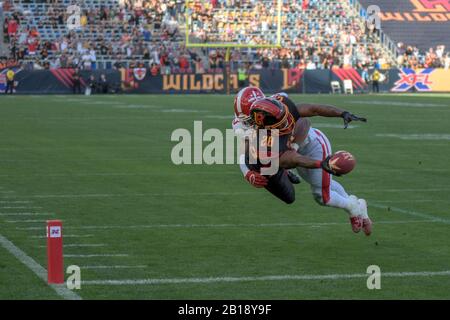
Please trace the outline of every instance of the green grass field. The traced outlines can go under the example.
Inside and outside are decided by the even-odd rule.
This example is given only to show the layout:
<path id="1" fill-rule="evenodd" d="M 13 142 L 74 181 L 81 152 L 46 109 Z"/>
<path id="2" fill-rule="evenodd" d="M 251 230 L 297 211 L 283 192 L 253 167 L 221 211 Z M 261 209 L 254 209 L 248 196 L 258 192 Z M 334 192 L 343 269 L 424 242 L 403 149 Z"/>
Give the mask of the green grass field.
<path id="1" fill-rule="evenodd" d="M 193 129 L 193 120 L 203 120 L 203 128 L 230 128 L 233 97 L 218 95 L 130 95 L 126 96 L 0 96 L 0 234 L 46 269 L 45 224 L 46 219 L 62 219 L 64 224 L 65 266 L 75 264 L 81 267 L 82 288 L 75 293 L 85 299 L 450 299 L 450 185 L 450 95 L 292 96 L 297 101 L 333 104 L 369 118 L 369 123 L 354 123 L 350 129 L 342 130 L 342 119 L 313 118 L 313 125 L 327 134 L 335 151 L 345 149 L 357 156 L 358 165 L 350 175 L 338 179 L 349 192 L 367 199 L 375 230 L 371 237 L 352 233 L 346 212 L 319 207 L 314 201 L 305 182 L 296 187 L 297 199 L 292 206 L 285 205 L 264 190 L 254 189 L 245 181 L 236 165 L 172 165 L 170 154 L 175 142 L 170 141 L 171 132 L 177 128 Z M 0 299 L 57 299 L 62 297 L 5 248 L 4 241 L 0 249 Z M 369 264 L 381 267 L 381 290 L 367 290 L 365 273 Z"/>

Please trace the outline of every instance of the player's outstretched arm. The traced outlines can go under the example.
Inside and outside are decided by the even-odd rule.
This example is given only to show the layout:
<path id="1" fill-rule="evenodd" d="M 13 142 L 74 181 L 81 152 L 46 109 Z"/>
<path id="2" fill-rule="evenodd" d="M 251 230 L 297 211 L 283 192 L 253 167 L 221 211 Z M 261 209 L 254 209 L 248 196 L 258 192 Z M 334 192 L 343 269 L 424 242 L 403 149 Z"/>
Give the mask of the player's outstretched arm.
<path id="1" fill-rule="evenodd" d="M 280 167 L 287 169 L 290 169 L 298 167 L 311 168 L 321 168 L 321 163 L 322 161 L 315 160 L 305 156 L 300 155 L 296 151 L 292 150 L 289 150 L 285 152 L 280 156 L 279 163 Z"/>
<path id="2" fill-rule="evenodd" d="M 321 168 L 329 173 L 334 175 L 338 175 L 334 169 L 330 164 L 329 160 L 330 160 L 331 156 L 329 156 L 323 161 L 311 159 L 311 158 L 298 154 L 295 150 L 288 150 L 281 155 L 279 163 L 280 167 L 287 169 L 290 169 L 298 167 L 302 167 L 312 169 L 316 169 Z"/>
<path id="3" fill-rule="evenodd" d="M 367 118 L 359 117 L 349 112 L 330 105 L 310 104 L 300 104 L 296 106 L 301 117 L 312 117 L 316 116 L 329 117 L 340 117 L 344 119 L 344 128 L 347 128 L 349 123 L 352 121 L 360 121 L 367 122 Z"/>

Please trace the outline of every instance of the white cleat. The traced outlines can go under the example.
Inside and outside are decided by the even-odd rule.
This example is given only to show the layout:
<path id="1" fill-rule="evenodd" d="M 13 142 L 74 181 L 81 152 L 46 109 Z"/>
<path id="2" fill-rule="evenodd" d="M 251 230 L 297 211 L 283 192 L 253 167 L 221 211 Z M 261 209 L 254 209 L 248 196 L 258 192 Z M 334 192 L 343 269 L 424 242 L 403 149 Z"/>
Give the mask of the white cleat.
<path id="1" fill-rule="evenodd" d="M 363 218 L 368 218 L 368 216 L 367 203 L 365 199 L 358 199 L 358 203 L 360 207 L 361 213 L 360 213 Z"/>
<path id="2" fill-rule="evenodd" d="M 367 204 L 366 200 L 362 199 L 359 199 L 358 201 L 360 205 L 362 216 L 362 228 L 366 236 L 370 236 L 372 232 L 372 222 L 370 218 L 368 216 L 367 208 Z"/>
<path id="3" fill-rule="evenodd" d="M 351 216 L 359 216 L 362 214 L 361 211 L 361 206 L 359 202 L 357 197 L 353 195 L 351 195 L 349 196 L 350 202 L 350 207 L 348 210 Z"/>
<path id="4" fill-rule="evenodd" d="M 348 211 L 350 214 L 350 220 L 353 232 L 357 233 L 361 230 L 363 226 L 363 222 L 361 214 L 361 206 L 359 202 L 357 197 L 353 195 L 352 194 L 349 198 L 351 203 L 349 208 Z"/>

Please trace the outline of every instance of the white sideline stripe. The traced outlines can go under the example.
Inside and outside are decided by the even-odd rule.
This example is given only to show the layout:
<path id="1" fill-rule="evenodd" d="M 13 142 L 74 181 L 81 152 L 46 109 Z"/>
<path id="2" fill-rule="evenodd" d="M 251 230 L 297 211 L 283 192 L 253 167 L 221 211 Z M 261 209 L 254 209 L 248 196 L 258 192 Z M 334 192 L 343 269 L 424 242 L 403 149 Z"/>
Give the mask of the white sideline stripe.
<path id="1" fill-rule="evenodd" d="M 113 176 L 153 176 L 158 173 L 150 172 L 144 173 L 80 173 L 68 174 L 56 173 L 40 174 L 24 175 L 4 174 L 0 174 L 0 177 L 31 177 L 29 176 L 38 177 L 71 177 L 75 176 L 77 177 L 100 176 L 108 176 L 106 177 Z M 183 172 L 177 173 L 180 175 L 236 175 L 236 171 L 224 171 L 216 172 L 213 171 L 209 172 Z M 446 172 L 450 170 L 442 169 L 435 169 L 437 170 Z M 399 169 L 399 170 L 403 171 L 410 170 L 408 169 L 403 170 Z M 427 169 L 430 171 L 431 169 Z"/>
<path id="2" fill-rule="evenodd" d="M 6 212 L 4 213 L 0 213 L 0 216 L 51 216 L 55 214 L 53 213 L 42 213 L 24 212 L 14 213 L 10 212 L 6 213 Z"/>
<path id="3" fill-rule="evenodd" d="M 86 266 L 80 266 L 80 268 L 81 270 L 86 269 L 126 269 L 131 268 L 129 269 L 138 268 L 147 268 L 147 266 L 145 265 L 103 265 L 97 265 L 99 266 L 93 265 L 90 265 Z"/>
<path id="4" fill-rule="evenodd" d="M 71 258 L 83 258 L 100 257 L 127 257 L 130 255 L 126 254 L 64 254 L 64 257 Z"/>
<path id="5" fill-rule="evenodd" d="M 339 280 L 344 279 L 367 278 L 369 274 L 325 274 L 323 275 L 279 275 L 257 276 L 235 277 L 219 277 L 197 278 L 177 278 L 155 279 L 102 280 L 91 280 L 81 281 L 81 285 L 147 285 L 170 284 L 197 283 L 205 283 L 238 282 L 267 281 L 309 280 Z M 418 272 L 382 272 L 382 277 L 421 277 L 444 276 L 450 276 L 450 270 L 438 271 L 434 272 L 430 271 Z"/>
<path id="6" fill-rule="evenodd" d="M 390 106 L 394 106 L 415 107 L 422 108 L 431 107 L 448 107 L 448 105 L 442 104 L 429 103 L 409 102 L 390 101 L 376 100 L 367 101 L 361 100 L 363 101 L 354 100 L 356 101 L 347 101 L 350 103 L 360 104 L 379 105 L 390 107 Z"/>
<path id="7" fill-rule="evenodd" d="M 79 235 L 67 234 L 69 235 L 63 235 L 64 238 L 79 238 L 91 237 L 95 236 L 91 234 Z M 31 236 L 31 238 L 47 238 L 47 236 L 45 235 L 34 235 L 36 236 Z M 38 228 L 41 229 L 43 228 Z"/>
<path id="8" fill-rule="evenodd" d="M 9 252 L 42 280 L 47 284 L 47 271 L 33 259 L 30 257 L 23 251 L 6 238 L 0 234 L 0 244 Z M 81 297 L 74 292 L 68 289 L 65 284 L 57 285 L 52 284 L 48 284 L 58 295 L 65 299 L 74 300 L 81 300 Z"/>
<path id="9" fill-rule="evenodd" d="M 63 246 L 64 248 L 77 247 L 102 247 L 107 245 L 105 244 L 64 244 Z M 40 245 L 37 247 L 41 248 L 45 248 L 48 246 L 44 245 Z"/>
<path id="10" fill-rule="evenodd" d="M 411 202 L 416 203 L 435 202 L 441 202 L 450 203 L 450 200 L 446 200 L 440 199 L 436 200 L 428 199 L 417 199 L 413 200 L 381 200 L 383 201 L 377 200 L 377 203 L 409 203 Z"/>
<path id="11" fill-rule="evenodd" d="M 1 206 L 0 208 L 3 209 L 41 209 L 42 207 L 35 206 L 35 207 L 19 206 Z"/>
<path id="12" fill-rule="evenodd" d="M 31 201 L 0 201 L 0 203 L 14 204 L 25 203 L 31 203 Z"/>
<path id="13" fill-rule="evenodd" d="M 102 247 L 107 245 L 105 244 L 99 243 L 101 244 L 70 244 L 62 245 L 65 247 Z"/>
<path id="14" fill-rule="evenodd" d="M 220 228 L 251 227 L 291 227 L 302 226 L 311 227 L 337 225 L 348 225 L 347 222 L 322 222 L 304 223 L 300 222 L 298 223 L 277 223 L 255 224 L 165 224 L 143 225 L 105 225 L 101 226 L 87 225 L 75 227 L 74 226 L 66 227 L 66 229 L 77 230 L 82 230 L 87 229 L 92 230 L 97 229 L 101 230 L 105 229 L 137 229 L 160 228 Z M 438 221 L 426 219 L 428 220 L 413 220 L 391 221 L 375 221 L 376 224 L 399 224 L 422 223 L 433 223 Z M 16 227 L 17 230 L 42 230 L 42 227 Z"/>
<path id="15" fill-rule="evenodd" d="M 119 197 L 135 197 L 150 196 L 154 197 L 167 196 L 173 197 L 174 196 L 224 196 L 247 195 L 261 196 L 261 193 L 256 191 L 252 192 L 215 192 L 193 193 L 141 193 L 119 194 L 55 194 L 39 195 L 39 194 L 24 196 L 19 197 L 34 198 L 78 198 L 91 197 L 95 198 L 112 197 L 110 198 Z M 385 193 L 408 192 L 427 192 L 450 191 L 450 188 L 437 188 L 415 189 L 397 189 L 375 189 L 365 190 L 361 193 L 368 193 L 381 192 Z M 300 189 L 298 193 L 305 194 L 310 194 L 310 191 L 300 191 Z"/>
<path id="16" fill-rule="evenodd" d="M 443 218 L 424 213 L 411 210 L 404 209 L 396 207 L 383 205 L 371 202 L 370 204 L 369 202 L 369 207 L 371 206 L 382 209 L 389 209 L 392 211 L 406 214 L 411 216 L 423 218 L 427 219 L 430 221 L 438 222 L 446 224 L 450 224 L 450 220 Z"/>
<path id="17" fill-rule="evenodd" d="M 25 196 L 19 196 L 14 198 L 22 197 L 27 198 L 104 198 L 127 197 L 165 197 L 163 196 L 172 197 L 177 196 L 182 197 L 186 196 L 190 197 L 201 196 L 225 196 L 248 195 L 261 196 L 261 193 L 254 191 L 248 191 L 244 192 L 204 192 L 190 193 L 186 192 L 180 193 L 98 193 L 76 194 L 36 194 Z M 450 191 L 450 188 L 443 188 L 410 189 L 376 189 L 364 190 L 363 193 L 385 192 L 425 192 Z M 300 189 L 298 193 L 310 194 L 310 191 L 302 191 Z"/>
<path id="18" fill-rule="evenodd" d="M 6 223 L 40 223 L 45 222 L 48 220 L 5 220 Z"/>

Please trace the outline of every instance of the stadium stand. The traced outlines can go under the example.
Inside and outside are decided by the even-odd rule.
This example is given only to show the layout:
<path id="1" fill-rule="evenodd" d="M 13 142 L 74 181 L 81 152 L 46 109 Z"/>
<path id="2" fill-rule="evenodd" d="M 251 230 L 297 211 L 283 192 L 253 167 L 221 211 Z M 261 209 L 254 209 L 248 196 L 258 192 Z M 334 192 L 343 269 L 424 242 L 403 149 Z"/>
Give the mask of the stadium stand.
<path id="1" fill-rule="evenodd" d="M 190 1 L 186 9 L 184 0 L 159 1 L 153 0 L 85 0 L 81 1 L 63 0 L 33 1 L 21 0 L 8 0 L 6 5 L 3 29 L 11 57 L 22 62 L 23 66 L 33 69 L 68 67 L 79 67 L 83 69 L 106 69 L 139 66 L 149 66 L 152 73 L 205 72 L 222 72 L 224 55 L 223 50 L 185 49 L 185 9 L 190 19 L 191 33 L 197 42 L 220 42 L 233 41 L 237 43 L 276 43 L 276 30 L 274 17 L 274 1 L 226 0 Z M 394 63 L 396 56 L 382 44 L 379 31 L 367 27 L 357 10 L 352 7 L 349 0 L 295 0 L 282 2 L 282 49 L 262 49 L 234 50 L 231 55 L 233 69 L 245 62 L 256 68 L 281 68 L 296 67 L 300 69 L 321 69 L 335 66 L 372 67 L 388 67 Z M 75 3 L 81 7 L 80 27 L 68 31 L 66 24 L 69 17 L 67 7 Z M 237 16 L 245 16 L 245 23 L 239 20 Z"/>
<path id="2" fill-rule="evenodd" d="M 432 67 L 437 68 L 444 67 L 449 68 L 450 64 L 450 53 L 447 51 L 450 46 L 450 1 L 446 0 L 360 0 L 361 4 L 366 8 L 371 5 L 376 5 L 380 7 L 381 11 L 381 26 L 384 32 L 388 34 L 397 43 L 398 51 L 397 65 L 401 66 L 417 68 L 418 67 Z"/>

